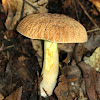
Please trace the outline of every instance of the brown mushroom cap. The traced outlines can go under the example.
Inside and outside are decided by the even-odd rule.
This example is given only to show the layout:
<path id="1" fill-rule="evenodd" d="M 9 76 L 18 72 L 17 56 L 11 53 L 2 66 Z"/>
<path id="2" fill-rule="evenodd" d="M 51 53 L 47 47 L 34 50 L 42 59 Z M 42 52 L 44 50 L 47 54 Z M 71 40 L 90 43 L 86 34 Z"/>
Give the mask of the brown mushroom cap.
<path id="1" fill-rule="evenodd" d="M 23 35 L 29 38 L 34 39 L 38 39 L 47 40 L 52 42 L 61 43 L 79 43 L 86 42 L 87 40 L 87 34 L 85 28 L 77 21 L 67 16 L 60 14 L 53 14 L 47 13 L 45 14 L 33 14 L 29 15 L 22 20 L 19 24 L 17 28 L 17 31 Z"/>

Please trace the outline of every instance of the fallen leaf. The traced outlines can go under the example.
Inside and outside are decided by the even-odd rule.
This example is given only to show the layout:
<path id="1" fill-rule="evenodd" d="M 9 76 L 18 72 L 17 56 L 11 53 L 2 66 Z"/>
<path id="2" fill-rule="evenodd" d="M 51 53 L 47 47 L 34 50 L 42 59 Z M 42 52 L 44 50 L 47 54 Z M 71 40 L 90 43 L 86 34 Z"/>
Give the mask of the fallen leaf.
<path id="1" fill-rule="evenodd" d="M 23 1 L 21 0 L 2 0 L 2 4 L 6 13 L 8 13 L 5 25 L 8 30 L 10 30 L 14 29 L 15 26 L 19 19 L 20 19 L 22 7 Z"/>
<path id="2" fill-rule="evenodd" d="M 100 100 L 100 73 L 97 73 L 97 77 L 96 84 L 96 92 Z"/>
<path id="3" fill-rule="evenodd" d="M 99 12 L 95 9 L 90 10 L 92 11 L 92 14 L 98 16 L 99 14 Z"/>
<path id="4" fill-rule="evenodd" d="M 68 93 L 67 79 L 66 78 L 64 75 L 61 75 L 59 78 L 59 82 L 57 87 L 56 87 L 54 91 L 56 95 L 59 100 L 66 100 Z"/>
<path id="5" fill-rule="evenodd" d="M 86 96 L 85 98 L 85 94 L 84 96 L 82 89 L 80 87 L 79 94 L 78 100 L 88 100 Z"/>
<path id="6" fill-rule="evenodd" d="M 81 69 L 83 73 L 83 77 L 85 81 L 85 89 L 86 87 L 87 94 L 89 98 L 89 100 L 97 100 L 97 97 L 95 89 L 96 78 L 96 74 L 97 75 L 95 70 L 89 65 L 83 62 L 81 62 L 78 64 Z"/>
<path id="7" fill-rule="evenodd" d="M 2 94 L 0 94 L 0 100 L 3 100 L 4 98 Z"/>
<path id="8" fill-rule="evenodd" d="M 88 48 L 86 49 L 90 51 L 93 50 L 99 46 L 100 46 L 100 34 L 95 35 L 94 36 L 92 35 L 88 40 L 86 43 L 84 43 L 85 48 Z"/>
<path id="9" fill-rule="evenodd" d="M 40 67 L 42 68 L 43 55 L 43 44 L 42 46 L 43 42 L 44 41 L 39 40 L 35 40 L 31 39 L 32 45 L 36 52 L 36 54 Z"/>
<path id="10" fill-rule="evenodd" d="M 75 57 L 76 62 L 80 62 L 82 60 L 83 54 L 85 54 L 87 51 L 86 46 L 85 48 L 84 44 L 80 43 L 78 44 L 76 44 L 73 54 L 74 54 L 74 59 Z"/>
<path id="11" fill-rule="evenodd" d="M 19 87 L 17 90 L 10 95 L 3 100 L 21 100 L 22 92 L 22 87 Z"/>
<path id="12" fill-rule="evenodd" d="M 12 65 L 15 71 L 17 72 L 21 79 L 25 80 L 23 81 L 28 81 L 32 82 L 32 77 L 29 72 L 24 61 L 25 60 L 29 59 L 25 57 L 24 56 L 23 54 L 22 56 L 16 57 L 13 58 L 13 62 Z"/>
<path id="13" fill-rule="evenodd" d="M 7 37 L 5 38 L 9 41 L 11 41 L 9 40 L 17 37 L 17 35 L 14 31 L 10 31 L 6 30 L 4 34 L 4 38 Z"/>
<path id="14" fill-rule="evenodd" d="M 17 8 L 18 2 L 23 0 L 2 0 L 2 4 L 6 13 L 7 13 L 9 7 L 8 7 L 9 5 L 14 12 Z"/>
<path id="15" fill-rule="evenodd" d="M 87 65 L 88 64 L 95 69 L 95 70 L 100 72 L 100 46 L 97 48 L 96 49 L 90 57 L 84 57 L 84 61 Z"/>
<path id="16" fill-rule="evenodd" d="M 81 75 L 81 72 L 78 66 L 74 65 L 75 66 L 68 66 L 68 69 L 66 75 L 67 73 L 67 78 L 71 81 L 73 81 L 79 79 L 80 79 Z"/>
<path id="17" fill-rule="evenodd" d="M 38 13 L 45 13 L 49 11 L 47 10 L 46 6 L 48 2 L 48 0 L 37 0 L 39 1 L 33 0 L 25 0 L 24 10 L 22 13 L 23 0 L 2 0 L 2 4 L 6 13 L 7 13 L 7 18 L 5 24 L 6 28 L 9 30 L 13 30 L 16 26 L 17 22 L 21 19 L 21 17 L 24 17 L 30 14 L 35 13 L 33 14 Z M 23 12 L 23 16 L 22 15 Z"/>
<path id="18" fill-rule="evenodd" d="M 100 12 L 100 0 L 88 0 L 91 2 L 95 5 L 98 11 Z"/>
<path id="19" fill-rule="evenodd" d="M 75 44 L 73 43 L 59 43 L 58 45 L 58 49 L 61 51 L 69 52 L 73 52 L 73 51 Z"/>
<path id="20" fill-rule="evenodd" d="M 21 56 L 17 59 L 20 61 L 28 60 L 28 58 L 22 55 L 23 56 Z"/>

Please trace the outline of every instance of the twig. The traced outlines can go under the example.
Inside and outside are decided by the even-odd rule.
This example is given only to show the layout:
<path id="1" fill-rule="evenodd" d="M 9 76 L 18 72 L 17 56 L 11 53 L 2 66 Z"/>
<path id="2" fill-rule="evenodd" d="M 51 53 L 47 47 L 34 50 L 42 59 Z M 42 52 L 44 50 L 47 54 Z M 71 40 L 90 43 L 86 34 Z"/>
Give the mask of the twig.
<path id="1" fill-rule="evenodd" d="M 43 88 L 43 91 L 47 94 L 45 95 L 49 96 L 46 90 Z"/>
<path id="2" fill-rule="evenodd" d="M 37 79 L 38 83 L 37 81 L 38 85 L 38 88 L 39 100 L 41 100 L 41 96 L 40 89 L 40 81 L 39 76 L 39 72 L 37 70 Z"/>
<path id="3" fill-rule="evenodd" d="M 22 10 L 21 13 L 21 18 L 20 16 L 21 20 L 23 18 L 24 8 L 25 4 L 25 0 L 23 0 Z"/>
<path id="4" fill-rule="evenodd" d="M 75 8 L 77 20 L 79 21 L 78 11 L 76 5 L 76 0 L 72 0 Z"/>
<path id="5" fill-rule="evenodd" d="M 96 29 L 88 30 L 87 33 L 88 33 L 96 31 L 100 31 L 100 28 L 94 28 Z"/>
<path id="6" fill-rule="evenodd" d="M 39 10 L 37 8 L 39 7 L 35 7 L 32 3 L 27 0 L 25 0 L 26 3 L 32 7 L 37 11 Z"/>
<path id="7" fill-rule="evenodd" d="M 77 0 L 78 3 L 84 12 L 91 21 L 95 26 L 95 27 L 99 27 L 94 21 L 92 18 L 88 13 L 82 4 L 81 4 L 79 0 Z"/>
<path id="8" fill-rule="evenodd" d="M 10 45 L 12 46 L 8 46 L 5 48 L 0 50 L 0 52 L 1 52 L 7 49 L 14 47 L 16 45 Z"/>

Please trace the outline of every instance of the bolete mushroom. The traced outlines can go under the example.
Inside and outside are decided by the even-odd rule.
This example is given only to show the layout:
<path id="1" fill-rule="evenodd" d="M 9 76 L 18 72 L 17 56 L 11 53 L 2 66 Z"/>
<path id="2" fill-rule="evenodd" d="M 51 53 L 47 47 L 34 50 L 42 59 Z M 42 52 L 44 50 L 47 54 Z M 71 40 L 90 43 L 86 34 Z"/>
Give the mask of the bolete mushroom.
<path id="1" fill-rule="evenodd" d="M 77 21 L 67 16 L 60 14 L 54 14 L 47 13 L 43 14 L 33 14 L 29 15 L 26 17 L 18 24 L 17 31 L 23 35 L 29 38 L 34 39 L 39 39 L 44 40 L 44 59 L 42 72 L 42 76 L 43 78 L 40 84 L 40 86 L 41 96 L 46 97 L 51 95 L 55 87 L 59 70 L 59 61 L 58 52 L 57 43 L 79 43 L 86 42 L 87 40 L 87 34 L 85 28 Z"/>

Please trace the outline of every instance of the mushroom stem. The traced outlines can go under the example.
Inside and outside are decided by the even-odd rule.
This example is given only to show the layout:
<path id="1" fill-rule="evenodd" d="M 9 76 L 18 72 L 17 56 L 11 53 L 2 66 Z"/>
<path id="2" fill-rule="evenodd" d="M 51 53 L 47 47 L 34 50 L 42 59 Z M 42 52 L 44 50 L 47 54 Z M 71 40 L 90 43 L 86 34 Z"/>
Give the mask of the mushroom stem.
<path id="1" fill-rule="evenodd" d="M 58 50 L 57 43 L 50 42 L 48 41 L 44 41 L 44 60 L 42 73 L 41 73 L 43 78 L 40 84 L 40 86 L 41 96 L 46 97 L 52 95 L 52 93 L 56 84 L 58 74 L 59 70 L 59 65 Z"/>

